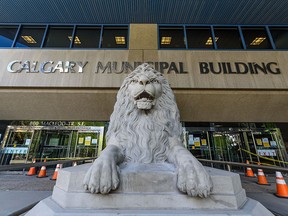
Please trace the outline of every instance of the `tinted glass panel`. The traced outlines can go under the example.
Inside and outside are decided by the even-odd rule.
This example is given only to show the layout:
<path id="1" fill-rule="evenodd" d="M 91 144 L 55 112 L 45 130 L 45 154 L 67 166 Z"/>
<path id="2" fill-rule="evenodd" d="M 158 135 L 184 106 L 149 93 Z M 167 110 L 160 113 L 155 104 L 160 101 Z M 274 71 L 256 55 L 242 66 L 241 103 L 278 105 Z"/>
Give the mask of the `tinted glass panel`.
<path id="1" fill-rule="evenodd" d="M 16 47 L 40 47 L 42 42 L 43 37 L 45 30 L 45 26 L 22 26 L 16 42 Z"/>
<path id="2" fill-rule="evenodd" d="M 271 45 L 265 29 L 264 27 L 243 27 L 242 30 L 246 45 L 247 49 L 271 49 Z"/>
<path id="3" fill-rule="evenodd" d="M 281 28 L 275 27 L 271 27 L 270 30 L 271 33 L 276 47 L 276 49 L 288 49 L 288 28 Z"/>
<path id="4" fill-rule="evenodd" d="M 101 30 L 101 27 L 88 27 L 84 26 L 86 27 L 77 27 L 73 45 L 73 47 L 78 48 L 99 48 L 99 42 Z"/>
<path id="5" fill-rule="evenodd" d="M 160 27 L 159 31 L 160 37 L 160 48 L 186 48 L 184 38 L 184 31 L 183 27 Z"/>
<path id="6" fill-rule="evenodd" d="M 211 31 L 210 27 L 186 27 L 186 33 L 188 45 L 188 48 L 205 48 L 212 49 L 213 47 L 213 45 Z"/>
<path id="7" fill-rule="evenodd" d="M 51 26 L 48 31 L 44 46 L 47 47 L 69 47 L 72 35 L 73 27 L 57 26 Z"/>
<path id="8" fill-rule="evenodd" d="M 13 43 L 15 37 L 16 31 L 17 33 L 18 26 L 0 26 L 0 47 L 11 47 Z"/>
<path id="9" fill-rule="evenodd" d="M 214 27 L 215 40 L 216 40 L 218 50 L 219 49 L 239 49 L 243 48 L 240 35 L 237 27 Z"/>
<path id="10" fill-rule="evenodd" d="M 103 31 L 101 48 L 127 48 L 127 44 L 128 38 L 127 39 L 128 32 L 128 28 L 126 27 L 114 27 L 108 26 L 110 27 L 104 27 Z"/>

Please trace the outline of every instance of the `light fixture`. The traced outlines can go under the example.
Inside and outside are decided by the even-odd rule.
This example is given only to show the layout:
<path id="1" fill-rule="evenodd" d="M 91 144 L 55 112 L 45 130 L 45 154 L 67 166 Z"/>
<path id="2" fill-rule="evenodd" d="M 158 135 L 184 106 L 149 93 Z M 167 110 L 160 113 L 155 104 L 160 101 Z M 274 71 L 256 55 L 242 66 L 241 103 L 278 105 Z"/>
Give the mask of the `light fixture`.
<path id="1" fill-rule="evenodd" d="M 21 36 L 26 42 L 30 44 L 34 44 L 37 43 L 33 37 L 31 36 Z"/>
<path id="2" fill-rule="evenodd" d="M 209 37 L 206 42 L 205 45 L 213 45 L 212 37 Z M 215 38 L 215 42 L 217 42 L 219 38 L 220 37 L 215 37 L 214 40 Z"/>
<path id="3" fill-rule="evenodd" d="M 267 37 L 257 37 L 249 44 L 252 45 L 256 46 L 261 44 L 266 38 Z"/>
<path id="4" fill-rule="evenodd" d="M 161 40 L 161 45 L 167 45 L 171 44 L 172 37 L 162 37 Z"/>
<path id="5" fill-rule="evenodd" d="M 77 45 L 81 44 L 81 42 L 78 36 L 75 36 L 74 40 L 74 44 L 78 44 Z M 72 40 L 72 36 L 68 36 L 69 40 L 71 41 Z"/>
<path id="6" fill-rule="evenodd" d="M 116 44 L 120 45 L 124 45 L 126 42 L 125 41 L 125 37 L 121 36 L 115 36 L 115 40 Z"/>

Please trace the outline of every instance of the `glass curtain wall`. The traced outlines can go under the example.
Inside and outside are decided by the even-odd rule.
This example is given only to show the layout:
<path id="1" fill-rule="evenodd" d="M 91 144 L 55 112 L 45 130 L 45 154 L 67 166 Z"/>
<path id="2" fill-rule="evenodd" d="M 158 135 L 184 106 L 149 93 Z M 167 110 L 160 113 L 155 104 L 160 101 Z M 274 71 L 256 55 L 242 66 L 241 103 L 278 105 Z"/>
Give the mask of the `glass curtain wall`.
<path id="1" fill-rule="evenodd" d="M 264 128 L 234 127 L 227 127 L 219 125 L 213 126 L 211 127 L 185 127 L 185 138 L 187 147 L 195 157 L 212 160 L 228 161 L 244 163 L 248 160 L 251 163 L 266 165 L 274 165 L 288 167 L 288 160 L 286 148 L 279 128 L 272 127 Z"/>

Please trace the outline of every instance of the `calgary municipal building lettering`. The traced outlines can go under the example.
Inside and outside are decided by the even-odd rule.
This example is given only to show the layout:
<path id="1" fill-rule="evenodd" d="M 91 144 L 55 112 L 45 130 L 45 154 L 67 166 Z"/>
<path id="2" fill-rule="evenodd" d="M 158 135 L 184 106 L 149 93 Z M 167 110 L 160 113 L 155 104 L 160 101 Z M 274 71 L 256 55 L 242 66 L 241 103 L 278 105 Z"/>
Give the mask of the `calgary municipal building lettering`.
<path id="1" fill-rule="evenodd" d="M 232 63 L 228 62 L 199 62 L 199 67 L 201 75 L 202 74 L 210 74 L 208 73 L 217 74 L 268 74 L 280 74 L 281 72 L 276 62 L 272 62 L 264 63 L 265 62 L 260 63 L 250 62 L 246 63 L 242 62 L 236 62 Z"/>
<path id="2" fill-rule="evenodd" d="M 144 63 L 142 62 L 136 62 L 132 63 L 128 62 L 122 62 L 120 63 L 115 61 L 113 62 L 110 61 L 105 64 L 99 61 L 96 66 L 96 73 L 114 73 L 118 74 L 125 73 L 130 73 L 140 65 Z M 180 74 L 184 74 L 188 73 L 188 72 L 184 70 L 184 66 L 183 62 L 177 62 L 179 63 L 173 62 L 146 62 L 150 65 L 156 70 L 162 73 L 168 73 L 166 74 L 173 73 Z"/>
<path id="3" fill-rule="evenodd" d="M 23 71 L 27 73 L 40 73 L 38 72 L 47 73 L 54 73 L 58 70 L 61 73 L 77 73 L 75 72 L 81 73 L 83 72 L 83 68 L 86 66 L 88 62 L 84 62 L 76 61 L 78 62 L 70 61 L 60 61 L 56 62 L 52 61 L 46 61 L 42 62 L 34 61 L 26 61 L 17 60 L 10 62 L 7 67 L 7 71 L 11 73 L 20 73 Z"/>
<path id="4" fill-rule="evenodd" d="M 190 69 L 189 73 L 212 74 L 228 74 L 226 75 L 235 74 L 271 74 L 275 75 L 282 74 L 277 62 L 267 62 L 269 63 L 262 62 L 258 63 L 254 62 L 199 62 L 195 72 L 194 69 Z M 89 61 L 45 61 L 13 60 L 7 66 L 7 71 L 11 73 L 19 73 L 23 72 L 28 73 L 36 73 L 51 74 L 56 72 L 65 74 L 72 73 L 83 73 Z M 93 72 L 97 74 L 117 74 L 130 73 L 144 62 L 110 61 L 106 62 L 98 61 L 92 64 L 93 65 L 89 72 Z M 156 70 L 163 74 L 188 74 L 188 69 L 185 67 L 184 62 L 161 62 L 146 62 Z"/>

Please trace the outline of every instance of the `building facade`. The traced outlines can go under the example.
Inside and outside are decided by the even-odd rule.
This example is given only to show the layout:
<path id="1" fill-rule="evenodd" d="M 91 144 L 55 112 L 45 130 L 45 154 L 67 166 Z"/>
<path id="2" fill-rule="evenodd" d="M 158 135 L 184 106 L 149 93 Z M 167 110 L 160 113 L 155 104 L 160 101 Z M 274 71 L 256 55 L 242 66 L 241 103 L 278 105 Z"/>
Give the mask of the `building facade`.
<path id="1" fill-rule="evenodd" d="M 246 1 L 220 1 L 216 4 L 212 1 L 137 1 L 133 3 L 124 1 L 95 1 L 91 0 L 77 1 L 40 1 L 25 0 L 27 1 L 3 1 L 0 29 L 0 111 L 2 147 L 1 164 L 16 163 L 46 158 L 50 159 L 97 156 L 105 145 L 104 137 L 114 105 L 117 91 L 126 75 L 143 62 L 147 62 L 167 77 L 176 97 L 183 125 L 184 143 L 195 156 L 201 158 L 242 162 L 249 161 L 287 166 L 287 146 L 288 98 L 288 21 L 284 14 L 288 11 L 288 4 L 278 0 L 276 6 L 265 0 L 256 5 Z M 240 8 L 253 9 L 252 15 Z M 37 10 L 31 8 L 32 1 Z M 30 5 L 24 10 L 24 4 Z M 262 6 L 267 4 L 271 7 Z"/>

